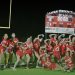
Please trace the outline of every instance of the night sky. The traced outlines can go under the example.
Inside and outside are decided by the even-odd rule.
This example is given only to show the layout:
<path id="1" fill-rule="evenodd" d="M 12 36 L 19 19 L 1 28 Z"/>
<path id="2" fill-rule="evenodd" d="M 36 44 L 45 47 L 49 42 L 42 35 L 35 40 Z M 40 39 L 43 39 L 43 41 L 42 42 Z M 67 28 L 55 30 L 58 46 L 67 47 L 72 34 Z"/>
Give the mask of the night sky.
<path id="1" fill-rule="evenodd" d="M 69 1 L 67 2 L 66 0 L 66 2 L 63 0 L 64 1 L 57 0 L 59 1 L 50 1 L 52 0 L 46 1 L 48 0 L 43 1 L 39 2 L 41 1 L 34 1 L 36 2 L 28 0 L 27 1 L 25 0 L 11 0 L 13 1 L 12 5 L 12 9 L 11 24 L 11 29 L 0 29 L 0 35 L 1 37 L 4 33 L 8 33 L 9 35 L 13 32 L 15 32 L 18 37 L 27 37 L 31 35 L 36 36 L 38 34 L 44 33 L 45 20 L 45 16 L 47 12 L 55 10 L 63 9 L 64 10 L 68 10 L 75 11 L 75 6 L 73 2 Z M 10 0 L 0 0 L 0 26 L 8 26 L 9 12 L 9 4 Z"/>

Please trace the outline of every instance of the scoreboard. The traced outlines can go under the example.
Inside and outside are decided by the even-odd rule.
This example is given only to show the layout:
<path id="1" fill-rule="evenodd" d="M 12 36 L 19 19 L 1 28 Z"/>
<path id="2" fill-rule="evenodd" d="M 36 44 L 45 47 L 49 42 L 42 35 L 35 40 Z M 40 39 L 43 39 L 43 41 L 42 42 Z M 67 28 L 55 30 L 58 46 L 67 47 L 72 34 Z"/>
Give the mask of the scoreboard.
<path id="1" fill-rule="evenodd" d="M 55 10 L 57 11 L 53 11 L 46 14 L 45 19 L 45 32 L 48 33 L 67 33 L 74 34 L 75 28 L 75 13 L 71 11 L 63 10 Z"/>

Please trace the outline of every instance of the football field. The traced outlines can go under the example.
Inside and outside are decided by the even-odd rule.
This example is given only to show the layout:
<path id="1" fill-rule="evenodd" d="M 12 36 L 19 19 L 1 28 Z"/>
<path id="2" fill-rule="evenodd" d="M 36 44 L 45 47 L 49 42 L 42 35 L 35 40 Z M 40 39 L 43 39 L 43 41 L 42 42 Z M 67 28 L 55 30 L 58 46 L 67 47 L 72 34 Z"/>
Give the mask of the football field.
<path id="1" fill-rule="evenodd" d="M 59 71 L 53 71 L 42 69 L 34 69 L 36 68 L 30 69 L 18 68 L 14 71 L 11 69 L 0 70 L 0 75 L 75 75 L 75 71 L 71 72 L 67 72 Z"/>

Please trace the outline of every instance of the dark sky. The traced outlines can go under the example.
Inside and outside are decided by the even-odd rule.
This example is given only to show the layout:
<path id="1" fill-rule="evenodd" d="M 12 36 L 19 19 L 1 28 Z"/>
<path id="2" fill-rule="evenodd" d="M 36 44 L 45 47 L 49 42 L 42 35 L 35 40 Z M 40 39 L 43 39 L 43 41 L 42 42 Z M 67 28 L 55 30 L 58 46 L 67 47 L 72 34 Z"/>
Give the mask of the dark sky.
<path id="1" fill-rule="evenodd" d="M 52 0 L 46 1 L 48 0 L 42 1 L 35 1 L 37 0 L 33 1 L 27 0 L 28 1 L 24 0 L 11 0 L 13 1 L 12 6 L 12 10 L 11 29 L 0 29 L 0 35 L 3 35 L 5 33 L 9 33 L 9 35 L 13 32 L 14 32 L 18 35 L 17 36 L 21 37 L 26 36 L 35 35 L 35 36 L 40 33 L 44 33 L 45 19 L 45 14 L 50 11 L 62 9 L 75 11 L 75 6 L 73 2 L 69 1 L 68 2 L 65 0 L 59 1 L 61 0 L 55 1 L 50 1 Z M 1 26 L 5 25 L 3 26 L 8 26 L 9 12 L 9 4 L 10 0 L 0 0 L 0 24 Z"/>

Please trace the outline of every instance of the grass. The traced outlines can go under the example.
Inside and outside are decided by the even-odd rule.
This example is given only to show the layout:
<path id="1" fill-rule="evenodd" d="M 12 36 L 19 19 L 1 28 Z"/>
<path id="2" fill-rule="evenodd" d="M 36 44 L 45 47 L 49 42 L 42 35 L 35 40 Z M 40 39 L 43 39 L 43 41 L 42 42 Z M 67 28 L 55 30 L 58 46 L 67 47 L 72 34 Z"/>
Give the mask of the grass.
<path id="1" fill-rule="evenodd" d="M 0 75 L 75 75 L 75 71 L 73 72 L 71 72 L 67 73 L 69 72 L 57 71 L 53 71 L 42 69 L 34 69 L 36 68 L 30 69 L 19 68 L 18 67 L 16 71 L 14 71 L 11 69 L 0 70 Z"/>

